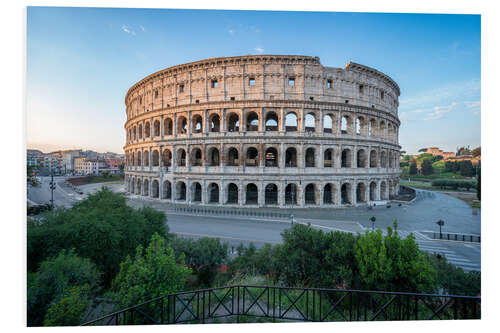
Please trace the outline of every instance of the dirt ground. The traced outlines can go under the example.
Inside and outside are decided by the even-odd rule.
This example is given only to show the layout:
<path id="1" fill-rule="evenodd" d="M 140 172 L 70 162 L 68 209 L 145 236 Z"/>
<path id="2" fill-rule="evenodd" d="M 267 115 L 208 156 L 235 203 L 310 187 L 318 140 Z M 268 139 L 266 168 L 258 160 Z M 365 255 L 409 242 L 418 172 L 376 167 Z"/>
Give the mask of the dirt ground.
<path id="1" fill-rule="evenodd" d="M 478 203 L 477 196 L 475 192 L 465 193 L 467 192 L 460 192 L 448 191 L 450 192 L 444 191 L 440 191 L 440 192 L 454 197 L 465 201 L 466 202 L 470 205 L 472 206 L 473 203 Z"/>

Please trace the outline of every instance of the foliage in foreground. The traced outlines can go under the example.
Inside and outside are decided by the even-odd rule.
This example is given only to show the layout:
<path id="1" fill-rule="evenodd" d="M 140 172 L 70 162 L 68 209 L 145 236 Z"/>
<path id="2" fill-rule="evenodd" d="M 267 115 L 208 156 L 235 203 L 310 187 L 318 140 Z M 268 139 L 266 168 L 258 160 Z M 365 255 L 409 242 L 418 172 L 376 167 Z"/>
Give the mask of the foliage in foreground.
<path id="1" fill-rule="evenodd" d="M 89 306 L 91 302 L 89 295 L 90 293 L 89 285 L 87 284 L 81 286 L 75 286 L 69 289 L 58 301 L 52 302 L 47 311 L 43 325 L 46 326 L 76 326 L 82 324 L 82 318 Z"/>

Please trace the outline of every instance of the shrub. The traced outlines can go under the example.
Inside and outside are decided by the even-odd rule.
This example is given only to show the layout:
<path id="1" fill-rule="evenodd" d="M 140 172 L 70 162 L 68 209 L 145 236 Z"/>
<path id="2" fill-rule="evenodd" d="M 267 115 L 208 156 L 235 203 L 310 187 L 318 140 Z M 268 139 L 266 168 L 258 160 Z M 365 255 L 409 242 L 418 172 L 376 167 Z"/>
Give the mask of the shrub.
<path id="1" fill-rule="evenodd" d="M 59 300 L 51 303 L 47 311 L 43 325 L 46 326 L 76 326 L 82 324 L 82 319 L 90 303 L 89 292 L 90 294 L 89 285 L 87 284 L 83 286 L 77 286 L 70 288 L 68 292 Z"/>

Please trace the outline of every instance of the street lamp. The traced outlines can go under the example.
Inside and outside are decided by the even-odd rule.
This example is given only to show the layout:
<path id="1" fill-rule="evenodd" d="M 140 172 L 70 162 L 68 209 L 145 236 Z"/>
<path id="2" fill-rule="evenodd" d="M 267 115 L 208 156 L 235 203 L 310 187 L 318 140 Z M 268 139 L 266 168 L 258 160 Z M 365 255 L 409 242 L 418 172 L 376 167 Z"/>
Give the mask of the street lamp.
<path id="1" fill-rule="evenodd" d="M 440 239 L 442 239 L 442 231 L 441 229 L 444 224 L 444 221 L 440 219 L 441 220 L 439 220 L 435 223 L 439 225 L 440 233 Z"/>
<path id="2" fill-rule="evenodd" d="M 49 187 L 51 191 L 51 200 L 50 200 L 52 211 L 54 208 L 54 201 L 53 194 L 55 187 L 56 189 L 56 183 L 55 185 L 53 172 L 51 169 L 51 180 L 49 184 Z"/>
<path id="3" fill-rule="evenodd" d="M 372 231 L 374 231 L 374 224 L 376 220 L 376 217 L 373 216 L 369 219 L 372 223 Z"/>

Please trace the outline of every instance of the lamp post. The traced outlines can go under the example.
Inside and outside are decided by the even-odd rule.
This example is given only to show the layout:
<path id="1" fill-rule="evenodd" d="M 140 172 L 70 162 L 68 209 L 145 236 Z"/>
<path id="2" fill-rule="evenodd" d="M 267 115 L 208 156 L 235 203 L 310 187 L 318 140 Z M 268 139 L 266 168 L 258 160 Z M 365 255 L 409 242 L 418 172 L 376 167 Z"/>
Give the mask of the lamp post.
<path id="1" fill-rule="evenodd" d="M 444 221 L 440 219 L 441 220 L 439 220 L 435 223 L 439 225 L 440 235 L 440 239 L 442 239 L 442 226 L 444 225 Z"/>
<path id="2" fill-rule="evenodd" d="M 372 223 L 372 231 L 374 231 L 374 224 L 376 220 L 376 217 L 373 216 L 369 219 Z"/>
<path id="3" fill-rule="evenodd" d="M 51 191 L 51 200 L 50 200 L 52 211 L 54 207 L 54 201 L 53 194 L 55 187 L 56 189 L 56 183 L 55 185 L 53 172 L 51 169 L 51 180 L 49 184 L 49 187 Z"/>

